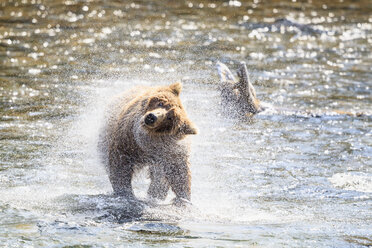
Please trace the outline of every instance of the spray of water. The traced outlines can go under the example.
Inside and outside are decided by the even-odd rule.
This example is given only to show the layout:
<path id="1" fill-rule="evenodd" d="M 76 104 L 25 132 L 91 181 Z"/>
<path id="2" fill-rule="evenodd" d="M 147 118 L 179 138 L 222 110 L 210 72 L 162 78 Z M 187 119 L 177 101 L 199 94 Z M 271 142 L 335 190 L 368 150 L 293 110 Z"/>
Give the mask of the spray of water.
<path id="1" fill-rule="evenodd" d="M 3 199 L 22 208 L 30 209 L 45 214 L 73 214 L 80 213 L 84 215 L 91 214 L 91 218 L 100 218 L 105 215 L 108 220 L 128 220 L 132 217 L 144 216 L 149 219 L 173 220 L 234 223 L 276 218 L 273 215 L 255 210 L 249 206 L 249 202 L 242 201 L 248 193 L 244 186 L 247 182 L 242 178 L 235 178 L 234 174 L 243 168 L 239 166 L 234 167 L 233 162 L 220 162 L 221 154 L 230 161 L 239 155 L 228 149 L 231 139 L 239 139 L 239 137 L 231 137 L 229 130 L 233 129 L 235 125 L 234 121 L 225 118 L 219 114 L 218 105 L 218 92 L 210 86 L 194 85 L 185 85 L 181 98 L 190 117 L 199 128 L 200 134 L 192 138 L 191 158 L 192 182 L 192 207 L 188 209 L 175 208 L 170 203 L 174 195 L 171 191 L 164 203 L 155 204 L 146 204 L 139 214 L 137 206 L 132 206 L 123 199 L 112 196 L 112 190 L 107 175 L 103 166 L 99 161 L 96 147 L 99 129 L 104 115 L 105 106 L 113 96 L 135 85 L 151 85 L 151 82 L 130 80 L 118 80 L 113 82 L 103 81 L 97 82 L 85 92 L 89 95 L 86 102 L 79 110 L 79 114 L 67 123 L 51 148 L 39 159 L 40 167 L 31 175 L 28 185 L 7 189 L 2 192 Z M 147 171 L 143 170 L 134 177 L 133 184 L 136 195 L 140 199 L 146 201 L 146 192 L 149 182 Z"/>

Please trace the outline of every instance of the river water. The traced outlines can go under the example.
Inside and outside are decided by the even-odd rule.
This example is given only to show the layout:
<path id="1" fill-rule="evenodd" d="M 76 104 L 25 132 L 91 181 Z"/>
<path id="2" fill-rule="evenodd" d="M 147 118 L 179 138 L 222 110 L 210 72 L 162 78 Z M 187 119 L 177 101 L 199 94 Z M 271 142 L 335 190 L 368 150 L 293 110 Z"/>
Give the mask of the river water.
<path id="1" fill-rule="evenodd" d="M 246 1 L 145 1 L 3 0 L 0 5 L 0 245 L 6 247 L 123 247 L 132 246 L 147 247 L 360 247 L 372 245 L 372 96 L 372 6 L 370 1 Z M 167 84 L 181 80 L 184 85 L 182 99 L 190 117 L 199 128 L 199 135 L 192 137 L 192 206 L 180 210 L 169 205 L 172 195 L 163 203 L 152 205 L 134 205 L 114 196 L 104 168 L 97 160 L 96 142 L 104 107 L 112 95 L 136 85 L 152 85 Z M 240 61 L 246 61 L 260 100 L 279 108 L 294 110 L 287 112 L 264 112 L 249 120 L 238 120 L 222 114 L 219 106 L 218 77 L 215 67 L 217 60 L 236 70 Z M 144 171 L 136 177 L 134 184 L 137 196 L 146 201 L 146 188 L 149 181 Z M 351 115 L 335 114 L 335 111 L 348 111 Z"/>

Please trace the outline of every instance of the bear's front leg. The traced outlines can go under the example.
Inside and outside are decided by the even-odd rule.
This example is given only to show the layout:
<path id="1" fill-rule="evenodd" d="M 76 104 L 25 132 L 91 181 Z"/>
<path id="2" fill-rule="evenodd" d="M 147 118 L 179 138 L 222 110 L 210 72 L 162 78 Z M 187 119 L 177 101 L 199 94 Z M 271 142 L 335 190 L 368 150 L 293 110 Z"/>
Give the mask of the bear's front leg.
<path id="1" fill-rule="evenodd" d="M 109 164 L 109 178 L 113 188 L 114 192 L 115 195 L 119 195 L 124 197 L 130 200 L 134 200 L 135 198 L 131 183 L 132 181 L 133 173 L 133 169 L 130 163 L 126 161 L 121 160 L 117 161 L 112 159 L 110 159 Z"/>
<path id="2" fill-rule="evenodd" d="M 117 174 L 112 176 L 110 176 L 110 179 L 114 192 L 115 195 L 119 195 L 131 200 L 135 199 L 131 183 L 132 177 L 133 176 L 128 175 L 124 175 L 120 173 Z"/>
<path id="3" fill-rule="evenodd" d="M 191 201 L 191 173 L 189 167 L 189 163 L 186 158 L 178 161 L 178 163 L 167 164 L 164 168 L 165 170 L 165 175 L 167 180 L 176 196 L 175 203 L 183 205 L 183 203 Z"/>
<path id="4" fill-rule="evenodd" d="M 166 179 L 164 170 L 163 166 L 159 165 L 151 165 L 149 169 L 151 182 L 147 193 L 149 197 L 161 200 L 164 200 L 166 197 L 170 187 L 168 182 Z"/>

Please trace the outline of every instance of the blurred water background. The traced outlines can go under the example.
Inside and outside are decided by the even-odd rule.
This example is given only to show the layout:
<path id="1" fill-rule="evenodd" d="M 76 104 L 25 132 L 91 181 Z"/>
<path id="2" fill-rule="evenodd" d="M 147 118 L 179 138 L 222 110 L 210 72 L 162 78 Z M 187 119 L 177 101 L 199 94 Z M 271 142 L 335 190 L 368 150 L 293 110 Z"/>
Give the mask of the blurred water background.
<path id="1" fill-rule="evenodd" d="M 368 0 L 310 1 L 206 1 L 30 0 L 1 0 L 0 7 L 0 243 L 2 247 L 118 247 L 137 246 L 166 247 L 364 247 L 372 245 L 372 119 L 371 115 L 372 103 L 372 3 Z M 97 158 L 96 144 L 103 108 L 111 96 L 134 85 L 155 85 L 172 83 L 180 80 L 184 83 L 182 99 L 190 117 L 199 128 L 200 134 L 192 138 L 192 209 L 184 210 L 171 207 L 167 203 L 142 209 L 135 217 L 130 215 L 133 206 L 128 206 L 124 200 L 113 197 L 109 181 Z M 236 69 L 240 61 L 246 62 L 254 80 L 259 98 L 277 107 L 314 113 L 318 116 L 275 113 L 262 113 L 248 122 L 222 116 L 219 107 L 218 79 L 214 64 L 219 60 Z M 137 195 L 144 200 L 148 180 L 144 171 L 135 181 Z M 335 110 L 364 114 L 360 116 L 334 114 Z"/>

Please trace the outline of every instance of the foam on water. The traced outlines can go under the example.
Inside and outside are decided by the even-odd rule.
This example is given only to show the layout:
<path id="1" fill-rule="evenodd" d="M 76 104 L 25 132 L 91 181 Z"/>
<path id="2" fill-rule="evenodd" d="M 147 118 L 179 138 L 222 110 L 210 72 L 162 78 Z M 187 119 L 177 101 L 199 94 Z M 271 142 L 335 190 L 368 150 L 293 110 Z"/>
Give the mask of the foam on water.
<path id="1" fill-rule="evenodd" d="M 353 190 L 363 192 L 372 192 L 372 174 L 368 173 L 355 173 L 349 172 L 351 173 L 338 173 L 329 178 L 330 182 L 336 187 L 341 188 L 347 190 Z"/>

